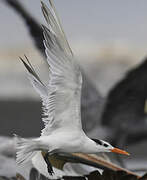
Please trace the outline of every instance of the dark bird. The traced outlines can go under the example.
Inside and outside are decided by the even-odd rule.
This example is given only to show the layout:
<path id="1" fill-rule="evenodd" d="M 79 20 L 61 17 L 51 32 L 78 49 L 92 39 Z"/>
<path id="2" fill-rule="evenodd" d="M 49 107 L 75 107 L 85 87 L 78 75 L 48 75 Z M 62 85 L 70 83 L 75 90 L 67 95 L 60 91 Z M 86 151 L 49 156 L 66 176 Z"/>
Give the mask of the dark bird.
<path id="1" fill-rule="evenodd" d="M 111 128 L 113 135 L 111 141 L 115 144 L 119 144 L 119 145 L 123 146 L 127 144 L 133 144 L 142 140 L 145 140 L 147 137 L 147 115 L 146 110 L 147 88 L 147 58 L 139 65 L 138 65 L 126 73 L 125 77 L 115 85 L 109 93 L 107 99 L 105 107 L 103 112 L 102 119 L 102 125 Z"/>

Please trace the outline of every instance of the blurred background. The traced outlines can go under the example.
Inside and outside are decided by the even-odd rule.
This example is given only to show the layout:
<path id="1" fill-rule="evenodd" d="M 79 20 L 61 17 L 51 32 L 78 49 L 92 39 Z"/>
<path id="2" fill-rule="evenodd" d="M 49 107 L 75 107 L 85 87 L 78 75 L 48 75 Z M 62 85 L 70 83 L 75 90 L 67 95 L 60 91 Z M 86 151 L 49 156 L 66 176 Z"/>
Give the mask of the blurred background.
<path id="1" fill-rule="evenodd" d="M 146 8 L 147 2 L 144 0 L 140 2 L 136 0 L 132 1 L 120 1 L 114 0 L 110 2 L 106 1 L 93 0 L 92 2 L 88 0 L 80 0 L 78 3 L 73 0 L 64 0 L 60 1 L 56 0 L 55 5 L 59 13 L 65 32 L 75 55 L 78 58 L 79 62 L 90 79 L 96 86 L 103 97 L 106 96 L 115 83 L 119 81 L 124 75 L 126 71 L 142 61 L 142 59 L 146 56 L 147 38 L 146 34 L 147 30 L 147 25 L 146 21 L 147 13 Z M 39 97 L 30 84 L 26 76 L 26 73 L 23 66 L 19 60 L 19 56 L 27 55 L 30 60 L 37 68 L 44 65 L 41 55 L 35 47 L 27 28 L 22 19 L 18 14 L 5 3 L 5 0 L 1 0 L 0 5 L 1 11 L 0 20 L 1 24 L 0 59 L 0 97 L 1 101 L 16 101 L 25 100 L 26 101 L 31 99 L 39 101 Z M 2 124 L 0 132 L 1 134 L 10 135 L 16 130 L 14 123 L 11 119 L 4 121 L 7 115 L 15 116 L 7 112 L 9 106 L 14 108 L 14 103 L 10 104 L 5 104 L 6 108 L 6 113 L 4 105 L 0 108 L 3 115 L 1 118 Z M 44 24 L 45 22 L 41 10 L 39 0 L 33 1 L 26 0 L 21 2 L 24 7 L 39 23 Z M 18 109 L 17 110 L 16 118 L 18 122 L 24 122 L 20 119 L 24 119 L 25 122 L 24 125 L 30 120 L 24 118 L 24 114 L 21 115 L 20 111 L 26 111 L 22 106 L 22 109 Z M 28 107 L 30 112 L 33 107 L 31 103 Z M 12 130 L 8 125 L 8 122 L 13 124 Z M 20 108 L 21 103 L 17 105 Z M 37 111 L 40 112 L 40 106 Z M 37 135 L 36 132 L 31 135 Z"/>
<path id="2" fill-rule="evenodd" d="M 94 0 L 92 2 L 88 0 L 79 0 L 78 3 L 72 0 L 64 0 L 60 1 L 56 0 L 55 5 L 60 16 L 65 31 L 70 44 L 76 57 L 83 68 L 88 77 L 95 85 L 103 97 L 106 97 L 109 91 L 125 74 L 125 73 L 135 65 L 141 62 L 146 55 L 147 35 L 146 37 L 147 27 L 146 19 L 147 15 L 146 7 L 147 3 L 145 0 L 140 2 L 136 0 L 134 1 L 120 1 L 114 0 L 110 2 Z M 30 100 L 39 101 L 39 97 L 34 90 L 28 80 L 23 66 L 19 59 L 19 56 L 27 55 L 30 60 L 38 69 L 45 71 L 43 58 L 39 52 L 35 47 L 29 32 L 22 18 L 11 8 L 7 5 L 5 0 L 1 0 L 0 3 L 1 12 L 0 19 L 1 24 L 0 47 L 0 100 L 2 103 L 0 110 L 2 115 L 0 133 L 3 135 L 11 135 L 17 128 L 20 124 L 28 128 L 28 131 L 24 131 L 20 130 L 21 134 L 25 134 L 26 136 L 37 135 L 40 129 L 40 123 L 39 125 L 39 129 L 30 132 L 27 122 L 31 121 L 31 117 L 28 119 L 24 118 L 28 111 L 34 115 L 36 111 L 36 118 L 41 113 L 40 106 L 35 104 L 32 105 Z M 41 10 L 39 0 L 34 1 L 26 0 L 21 2 L 23 6 L 39 23 L 44 24 L 45 22 Z M 30 102 L 25 108 L 21 102 L 23 100 Z M 17 101 L 16 106 L 18 106 L 15 110 L 15 103 L 12 101 Z M 34 106 L 37 106 L 37 113 Z M 9 122 L 13 126 L 9 127 Z M 17 121 L 15 126 L 14 119 Z M 12 122 L 11 117 L 14 117 Z M 48 3 L 47 0 L 44 2 Z"/>
<path id="3" fill-rule="evenodd" d="M 147 3 L 145 0 L 140 2 L 136 0 L 132 1 L 120 1 L 114 0 L 110 2 L 106 1 L 93 0 L 92 2 L 88 0 L 80 0 L 78 3 L 73 0 L 64 0 L 60 1 L 56 0 L 55 4 L 61 18 L 64 29 L 73 51 L 88 74 L 104 96 L 106 96 L 110 88 L 124 75 L 125 71 L 132 67 L 135 64 L 140 62 L 146 55 L 147 35 L 146 37 L 147 27 L 146 19 L 147 15 L 146 7 Z M 0 89 L 0 96 L 2 99 L 13 98 L 38 98 L 27 80 L 24 74 L 24 68 L 17 58 L 25 54 L 38 66 L 39 62 L 43 64 L 41 58 L 32 41 L 26 26 L 19 15 L 17 15 L 16 12 L 5 4 L 5 0 L 1 0 L 0 4 L 1 12 L 0 18 L 1 26 L 1 33 L 0 54 L 1 58 L 0 63 L 0 80 L 1 84 Z M 43 18 L 40 6 L 40 0 L 32 1 L 26 0 L 21 2 L 23 5 L 39 23 L 44 24 L 45 22 Z"/>
<path id="4" fill-rule="evenodd" d="M 93 94 L 94 99 L 101 99 L 100 104 L 95 107 L 102 109 L 100 113 L 105 112 L 105 108 L 107 105 L 109 94 L 113 89 L 125 76 L 129 72 L 143 63 L 147 53 L 147 23 L 146 19 L 147 15 L 147 1 L 145 0 L 140 1 L 136 0 L 130 1 L 123 1 L 113 0 L 110 2 L 106 0 L 101 1 L 99 0 L 80 0 L 76 1 L 72 0 L 55 0 L 55 4 L 68 40 L 72 49 L 88 80 L 96 89 L 99 96 L 95 97 Z M 14 133 L 27 137 L 38 136 L 43 125 L 41 121 L 41 105 L 40 98 L 31 85 L 29 81 L 23 64 L 20 62 L 19 57 L 27 56 L 35 67 L 42 78 L 46 79 L 47 75 L 47 68 L 42 55 L 35 46 L 34 42 L 23 18 L 10 6 L 6 3 L 15 2 L 15 0 L 0 0 L 0 7 L 1 11 L 0 18 L 1 25 L 0 32 L 0 99 L 0 136 L 10 136 Z M 28 0 L 20 1 L 22 6 L 38 24 L 45 24 L 45 22 L 41 10 L 39 0 L 32 1 Z M 136 151 L 139 155 L 143 153 L 139 150 L 144 149 L 143 162 L 146 155 L 146 138 L 143 144 L 138 144 L 136 150 L 131 146 L 131 152 Z M 136 119 L 142 118 L 146 123 L 144 107 L 142 109 L 142 114 Z M 88 133 L 93 136 L 97 136 L 96 130 Z M 100 116 L 95 123 L 100 124 L 101 120 Z M 146 93 L 143 98 L 143 105 L 145 105 Z M 143 77 L 147 76 L 146 72 L 144 71 Z M 127 119 L 131 117 L 127 115 L 127 109 L 126 114 Z M 128 127 L 133 126 L 130 122 Z M 134 109 L 130 113 L 135 113 Z M 120 87 L 119 92 L 123 91 Z M 91 113 L 94 117 L 92 118 L 98 118 Z M 103 133 L 100 134 L 103 139 Z M 44 0 L 47 4 L 48 0 Z M 137 94 L 138 98 L 141 94 Z M 143 85 L 146 82 L 142 81 Z"/>

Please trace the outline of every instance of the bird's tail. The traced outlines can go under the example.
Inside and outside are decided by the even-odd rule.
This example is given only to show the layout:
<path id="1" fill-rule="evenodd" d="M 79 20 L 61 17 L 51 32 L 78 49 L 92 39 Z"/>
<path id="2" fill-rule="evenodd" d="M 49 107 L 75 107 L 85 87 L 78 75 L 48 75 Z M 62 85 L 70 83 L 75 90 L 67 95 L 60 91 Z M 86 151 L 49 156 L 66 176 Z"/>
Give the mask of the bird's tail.
<path id="1" fill-rule="evenodd" d="M 17 150 L 16 155 L 16 163 L 20 165 L 22 165 L 32 159 L 34 155 L 35 155 L 37 151 L 41 150 L 40 147 L 39 142 L 38 140 L 34 138 L 35 139 L 26 139 L 19 137 L 15 135 L 16 139 Z"/>

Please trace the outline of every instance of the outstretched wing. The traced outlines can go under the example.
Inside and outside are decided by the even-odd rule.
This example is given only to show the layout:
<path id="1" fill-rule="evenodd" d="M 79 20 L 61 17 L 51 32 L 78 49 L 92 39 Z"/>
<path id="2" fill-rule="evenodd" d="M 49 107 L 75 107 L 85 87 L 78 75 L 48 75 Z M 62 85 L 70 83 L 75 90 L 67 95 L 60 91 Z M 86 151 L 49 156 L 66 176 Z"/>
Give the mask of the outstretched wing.
<path id="1" fill-rule="evenodd" d="M 50 134 L 54 130 L 58 128 L 72 129 L 75 127 L 81 129 L 81 112 L 80 108 L 81 104 L 81 94 L 82 78 L 79 66 L 76 63 L 69 45 L 67 41 L 56 12 L 52 1 L 50 0 L 50 9 L 48 9 L 46 5 L 41 1 L 42 7 L 42 11 L 47 22 L 48 27 L 43 26 L 43 29 L 45 50 L 47 57 L 47 61 L 50 67 L 49 80 L 47 87 L 44 85 L 30 64 L 25 62 L 25 66 L 28 70 L 29 74 L 31 74 L 30 78 L 33 85 L 42 98 L 43 104 L 43 109 L 44 115 L 43 120 L 45 123 L 45 127 L 42 131 L 42 135 L 46 135 Z"/>

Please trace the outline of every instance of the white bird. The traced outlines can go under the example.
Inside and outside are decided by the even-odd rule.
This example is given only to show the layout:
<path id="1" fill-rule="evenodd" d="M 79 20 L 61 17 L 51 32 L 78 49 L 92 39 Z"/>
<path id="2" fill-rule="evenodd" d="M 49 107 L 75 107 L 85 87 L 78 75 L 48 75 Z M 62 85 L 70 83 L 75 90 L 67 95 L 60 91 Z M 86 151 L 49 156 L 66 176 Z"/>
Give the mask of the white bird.
<path id="1" fill-rule="evenodd" d="M 79 65 L 77 63 L 74 57 L 71 49 L 66 39 L 64 32 L 62 28 L 53 3 L 52 0 L 49 0 L 50 4 L 50 10 L 42 1 L 42 11 L 48 25 L 48 27 L 43 26 L 44 43 L 46 50 L 47 62 L 49 65 L 49 80 L 47 86 L 42 82 L 27 58 L 26 56 L 26 63 L 21 57 L 21 59 L 28 71 L 29 78 L 35 89 L 39 94 L 42 100 L 43 110 L 43 121 L 45 126 L 41 133 L 40 137 L 32 139 L 24 139 L 17 136 L 17 156 L 16 161 L 18 164 L 22 164 L 33 158 L 37 151 L 45 151 L 49 154 L 61 152 L 72 153 L 87 153 L 110 152 L 114 152 L 128 155 L 128 153 L 119 149 L 115 148 L 107 142 L 102 140 L 90 139 L 85 133 L 82 128 L 81 119 L 81 99 L 82 77 Z M 49 163 L 46 156 L 45 160 L 48 165 L 48 170 L 51 175 L 53 172 L 50 162 Z"/>

